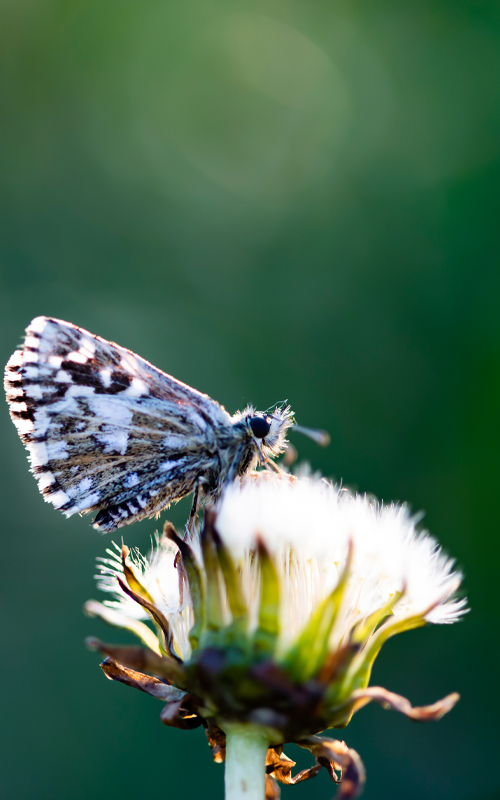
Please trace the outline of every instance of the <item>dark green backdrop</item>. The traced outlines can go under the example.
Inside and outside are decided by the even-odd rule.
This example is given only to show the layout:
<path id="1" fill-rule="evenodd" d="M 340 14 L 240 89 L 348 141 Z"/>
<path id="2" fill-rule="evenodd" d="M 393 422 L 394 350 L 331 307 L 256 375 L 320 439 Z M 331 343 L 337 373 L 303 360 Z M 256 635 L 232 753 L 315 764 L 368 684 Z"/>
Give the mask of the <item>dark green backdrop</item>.
<path id="1" fill-rule="evenodd" d="M 328 428 L 333 442 L 326 452 L 295 436 L 301 455 L 326 473 L 387 500 L 406 499 L 464 569 L 472 612 L 459 626 L 425 628 L 387 644 L 377 664 L 373 681 L 425 704 L 455 689 L 463 695 L 459 706 L 437 725 L 419 726 L 378 707 L 364 709 L 342 735 L 364 758 L 368 772 L 366 800 L 499 798 L 496 688 L 498 672 L 498 465 L 500 438 L 499 212 L 500 146 L 500 4 L 486 0 L 197 0 L 2 0 L 0 10 L 1 116 L 0 348 L 5 363 L 33 315 L 60 316 L 135 350 L 160 367 L 218 399 L 232 412 L 250 400 L 262 408 L 288 397 L 301 423 Z M 0 783 L 7 800 L 81 800 L 221 797 L 223 769 L 213 764 L 202 733 L 168 730 L 159 722 L 160 703 L 105 679 L 82 641 L 88 634 L 121 638 L 81 613 L 82 602 L 94 595 L 94 560 L 111 541 L 91 530 L 88 518 L 66 520 L 40 498 L 6 407 L 1 414 L 2 568 L 2 704 Z M 285 798 L 330 798 L 334 792 L 326 777 L 284 791 Z M 158 523 L 149 521 L 124 530 L 125 542 L 145 548 Z M 181 522 L 186 506 L 172 510 L 173 521 Z"/>

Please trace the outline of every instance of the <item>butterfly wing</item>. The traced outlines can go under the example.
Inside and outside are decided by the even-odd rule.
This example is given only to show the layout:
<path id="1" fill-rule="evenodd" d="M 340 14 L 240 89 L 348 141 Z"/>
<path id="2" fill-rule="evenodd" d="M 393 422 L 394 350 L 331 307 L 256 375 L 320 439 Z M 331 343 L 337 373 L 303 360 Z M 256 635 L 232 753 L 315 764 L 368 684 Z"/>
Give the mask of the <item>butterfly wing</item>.
<path id="1" fill-rule="evenodd" d="M 20 436 L 29 451 L 32 469 L 44 498 L 67 516 L 99 510 L 94 526 L 100 530 L 112 530 L 156 513 L 175 499 L 179 499 L 192 491 L 198 478 L 216 470 L 219 462 L 217 432 L 231 428 L 231 418 L 221 406 L 210 398 L 162 372 L 130 351 L 66 322 L 37 316 L 28 327 L 23 348 L 15 351 L 6 367 L 5 384 L 10 413 Z"/>

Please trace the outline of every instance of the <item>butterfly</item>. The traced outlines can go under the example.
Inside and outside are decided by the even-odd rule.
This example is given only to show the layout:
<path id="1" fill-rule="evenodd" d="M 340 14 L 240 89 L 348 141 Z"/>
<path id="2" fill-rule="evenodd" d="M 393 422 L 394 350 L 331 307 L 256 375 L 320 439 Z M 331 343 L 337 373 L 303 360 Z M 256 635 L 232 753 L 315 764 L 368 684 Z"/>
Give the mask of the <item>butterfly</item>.
<path id="1" fill-rule="evenodd" d="M 30 456 L 31 468 L 44 499 L 68 517 L 76 513 L 98 512 L 92 524 L 99 531 L 108 532 L 156 514 L 184 496 L 194 493 L 191 521 L 197 516 L 200 505 L 216 501 L 230 482 L 249 474 L 258 464 L 272 466 L 273 460 L 287 448 L 286 432 L 293 426 L 325 445 L 327 433 L 297 427 L 289 405 L 277 405 L 270 413 L 256 411 L 251 405 L 231 416 L 217 401 L 163 372 L 130 351 L 62 320 L 40 316 L 29 324 L 23 346 L 14 352 L 5 369 L 5 386 L 11 417 Z"/>

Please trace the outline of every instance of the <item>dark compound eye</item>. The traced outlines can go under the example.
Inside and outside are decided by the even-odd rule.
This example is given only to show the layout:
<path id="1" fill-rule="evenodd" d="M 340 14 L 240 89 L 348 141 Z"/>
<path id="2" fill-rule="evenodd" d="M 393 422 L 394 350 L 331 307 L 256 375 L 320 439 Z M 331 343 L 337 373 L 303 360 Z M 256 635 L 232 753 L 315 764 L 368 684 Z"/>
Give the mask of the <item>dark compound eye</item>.
<path id="1" fill-rule="evenodd" d="M 270 422 L 266 418 L 259 416 L 253 416 L 250 420 L 250 425 L 254 435 L 256 438 L 263 439 L 269 432 L 271 428 Z"/>

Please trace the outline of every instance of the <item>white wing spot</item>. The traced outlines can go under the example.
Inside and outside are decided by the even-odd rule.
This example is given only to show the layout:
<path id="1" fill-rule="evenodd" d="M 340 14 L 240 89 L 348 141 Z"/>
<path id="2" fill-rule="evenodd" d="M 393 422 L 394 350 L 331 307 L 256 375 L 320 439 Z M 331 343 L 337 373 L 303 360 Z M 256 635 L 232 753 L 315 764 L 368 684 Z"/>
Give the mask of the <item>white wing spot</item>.
<path id="1" fill-rule="evenodd" d="M 142 395 L 147 394 L 148 390 L 146 384 L 140 378 L 134 377 L 130 385 L 122 394 L 127 396 L 134 397 L 138 397 Z"/>
<path id="2" fill-rule="evenodd" d="M 36 384 L 28 385 L 25 389 L 25 394 L 30 397 L 35 398 L 41 399 L 43 395 L 42 394 L 42 390 L 40 386 Z"/>
<path id="3" fill-rule="evenodd" d="M 52 415 L 57 414 L 63 414 L 67 416 L 76 415 L 79 413 L 78 403 L 70 395 L 70 390 L 69 388 L 65 396 L 62 400 L 53 403 L 50 407 Z"/>
<path id="4" fill-rule="evenodd" d="M 116 431 L 108 433 L 103 433 L 98 435 L 97 438 L 100 443 L 105 445 L 105 452 L 117 452 L 123 455 L 126 451 L 128 443 L 128 435 L 126 431 L 117 429 Z"/>
<path id="5" fill-rule="evenodd" d="M 89 405 L 93 413 L 104 422 L 118 426 L 125 427 L 129 427 L 134 413 L 122 402 L 112 397 L 108 397 L 105 395 L 96 395 L 89 400 Z"/>
<path id="6" fill-rule="evenodd" d="M 79 351 L 74 351 L 67 355 L 65 360 L 83 364 L 88 361 L 88 357 Z"/>
<path id="7" fill-rule="evenodd" d="M 35 429 L 31 421 L 26 419 L 15 419 L 14 422 L 19 433 L 25 435 L 32 432 Z"/>
<path id="8" fill-rule="evenodd" d="M 94 395 L 95 391 L 95 387 L 82 385 L 73 385 L 68 388 L 66 396 L 69 397 L 74 397 L 87 396 Z"/>
<path id="9" fill-rule="evenodd" d="M 15 372 L 18 367 L 22 366 L 23 362 L 23 352 L 20 350 L 16 350 L 12 355 L 9 360 L 7 364 L 7 368 Z"/>
<path id="10" fill-rule="evenodd" d="M 51 423 L 51 418 L 46 412 L 43 408 L 35 412 L 34 419 L 35 424 L 34 428 L 36 435 L 40 437 L 45 436 L 49 427 Z"/>
<path id="11" fill-rule="evenodd" d="M 166 449 L 170 449 L 170 450 L 174 449 L 183 448 L 185 445 L 185 437 L 177 435 L 167 435 L 163 440 L 163 445 Z"/>
<path id="12" fill-rule="evenodd" d="M 107 369 L 101 369 L 100 372 L 101 380 L 104 387 L 108 389 L 111 384 L 111 370 Z"/>
<path id="13" fill-rule="evenodd" d="M 41 492 L 46 488 L 47 488 L 55 482 L 55 476 L 51 473 L 43 473 L 38 479 L 38 485 Z"/>
<path id="14" fill-rule="evenodd" d="M 137 473 L 132 473 L 127 476 L 127 477 L 124 482 L 124 487 L 129 488 L 131 488 L 139 484 L 139 479 Z"/>
<path id="15" fill-rule="evenodd" d="M 10 408 L 13 413 L 17 413 L 22 412 L 27 410 L 27 406 L 25 402 L 21 401 L 22 402 L 13 402 L 10 404 Z"/>
<path id="16" fill-rule="evenodd" d="M 66 371 L 61 369 L 56 374 L 53 381 L 57 382 L 68 383 L 72 383 L 72 378 L 70 374 Z"/>
<path id="17" fill-rule="evenodd" d="M 67 443 L 62 440 L 57 440 L 46 445 L 48 460 L 66 459 L 70 456 L 67 450 Z"/>
<path id="18" fill-rule="evenodd" d="M 69 497 L 64 491 L 60 490 L 56 492 L 46 495 L 45 499 L 53 504 L 55 508 L 59 508 L 69 501 Z"/>
<path id="19" fill-rule="evenodd" d="M 160 466 L 160 470 L 163 471 L 167 471 L 176 466 L 178 466 L 179 462 L 175 461 L 165 461 L 167 462 L 163 462 Z"/>
<path id="20" fill-rule="evenodd" d="M 39 316 L 32 320 L 29 326 L 28 330 L 32 331 L 39 334 L 42 334 L 46 327 L 48 323 L 47 317 Z"/>
<path id="21" fill-rule="evenodd" d="M 77 487 L 77 491 L 82 493 L 87 492 L 91 487 L 92 489 L 92 479 L 89 477 L 85 477 L 80 482 Z"/>
<path id="22" fill-rule="evenodd" d="M 39 339 L 36 337 L 29 335 L 28 334 L 25 338 L 24 346 L 27 347 L 37 350 L 39 349 Z"/>
<path id="23" fill-rule="evenodd" d="M 28 366 L 29 367 L 25 367 L 24 374 L 25 378 L 30 380 L 33 379 L 37 379 L 39 374 L 39 370 L 38 367 Z"/>
<path id="24" fill-rule="evenodd" d="M 68 512 L 68 516 L 73 513 L 77 513 L 89 508 L 96 504 L 100 498 L 100 492 L 94 492 L 81 501 L 81 502 L 74 506 Z"/>
<path id="25" fill-rule="evenodd" d="M 47 464 L 49 460 L 45 443 L 41 442 L 42 443 L 34 443 L 29 445 L 30 454 L 31 462 L 32 467 L 43 466 Z"/>

